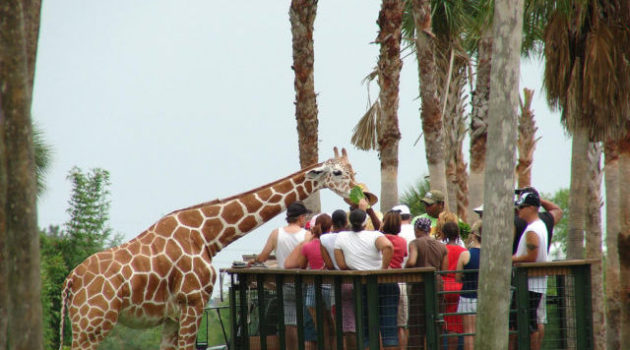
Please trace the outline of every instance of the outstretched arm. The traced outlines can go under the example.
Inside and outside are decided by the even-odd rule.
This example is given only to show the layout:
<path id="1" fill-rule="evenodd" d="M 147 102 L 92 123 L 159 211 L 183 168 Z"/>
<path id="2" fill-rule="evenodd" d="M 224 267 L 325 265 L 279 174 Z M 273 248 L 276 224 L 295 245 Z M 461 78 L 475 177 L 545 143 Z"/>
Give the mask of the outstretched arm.
<path id="1" fill-rule="evenodd" d="M 272 251 L 276 248 L 278 232 L 278 229 L 274 229 L 270 235 L 263 249 L 259 255 L 257 255 L 255 259 L 248 261 L 248 265 L 250 266 L 255 263 L 264 263 L 269 257 Z"/>

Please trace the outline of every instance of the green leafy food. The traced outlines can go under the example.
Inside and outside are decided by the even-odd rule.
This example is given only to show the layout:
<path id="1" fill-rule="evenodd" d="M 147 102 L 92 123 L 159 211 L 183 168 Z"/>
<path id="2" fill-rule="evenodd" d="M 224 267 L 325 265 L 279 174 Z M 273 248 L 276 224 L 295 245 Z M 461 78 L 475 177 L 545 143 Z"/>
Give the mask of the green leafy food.
<path id="1" fill-rule="evenodd" d="M 349 195 L 349 198 L 353 203 L 358 204 L 361 199 L 365 198 L 365 195 L 362 190 L 361 187 L 357 186 L 353 187 Z"/>

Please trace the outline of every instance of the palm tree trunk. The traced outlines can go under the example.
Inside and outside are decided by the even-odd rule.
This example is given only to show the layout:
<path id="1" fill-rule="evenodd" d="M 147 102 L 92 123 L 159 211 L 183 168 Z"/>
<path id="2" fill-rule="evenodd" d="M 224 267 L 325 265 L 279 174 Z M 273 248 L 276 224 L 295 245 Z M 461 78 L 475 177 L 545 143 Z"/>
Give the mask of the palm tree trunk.
<path id="1" fill-rule="evenodd" d="M 533 111 L 531 109 L 531 105 L 533 98 L 534 91 L 529 89 L 524 89 L 524 101 L 520 103 L 521 113 L 519 120 L 518 133 L 518 163 L 516 169 L 516 173 L 518 181 L 518 187 L 522 188 L 531 186 L 531 170 L 533 163 L 533 155 L 535 150 L 536 142 L 535 134 L 537 130 L 535 123 Z"/>
<path id="2" fill-rule="evenodd" d="M 318 162 L 318 110 L 314 85 L 314 61 L 313 38 L 314 24 L 318 0 L 292 0 L 289 13 L 292 36 L 293 60 L 293 69 L 295 74 L 294 87 L 296 94 L 295 104 L 296 108 L 295 116 L 297 121 L 300 167 L 304 168 Z M 321 203 L 318 191 L 305 200 L 305 205 L 312 211 L 316 213 L 321 210 Z"/>
<path id="3" fill-rule="evenodd" d="M 587 131 L 583 128 L 578 127 L 573 131 L 572 147 L 571 176 L 569 206 L 568 234 L 567 241 L 567 259 L 580 259 L 584 258 L 584 235 L 586 207 L 586 198 L 588 179 L 588 170 L 586 156 L 588 149 L 589 139 Z"/>
<path id="4" fill-rule="evenodd" d="M 3 195 L 3 214 L 0 220 L 1 230 L 0 248 L 7 259 L 2 264 L 8 270 L 0 284 L 5 284 L 9 287 L 1 292 L 9 291 L 7 296 L 1 294 L 2 302 L 8 301 L 6 312 L 6 334 L 1 328 L 0 341 L 3 348 L 8 343 L 11 348 L 22 349 L 43 349 L 40 267 L 39 236 L 37 224 L 36 193 L 36 182 L 31 119 L 32 81 L 37 43 L 29 34 L 39 27 L 39 19 L 37 15 L 30 19 L 29 14 L 40 13 L 34 10 L 38 3 L 25 4 L 19 0 L 1 2 L 0 11 L 0 80 L 4 86 L 0 90 L 0 119 L 3 145 L 0 149 L 3 160 L 1 171 L 4 177 L 0 183 L 7 186 L 0 191 Z"/>
<path id="5" fill-rule="evenodd" d="M 516 125 L 519 93 L 518 89 L 523 11 L 523 0 L 496 0 L 494 9 L 493 32 L 494 41 L 488 125 L 488 159 L 484 187 L 485 191 L 484 206 L 484 248 L 482 252 L 479 281 L 479 298 L 475 344 L 475 349 L 508 349 L 508 314 L 510 294 L 511 254 L 511 236 L 504 233 L 514 231 L 513 214 L 514 158 L 515 153 Z"/>
<path id="6" fill-rule="evenodd" d="M 484 33 L 478 44 L 478 54 L 475 89 L 472 95 L 472 111 L 470 125 L 470 173 L 468 185 L 469 194 L 468 199 L 468 218 L 477 217 L 473 210 L 484 202 L 484 183 L 486 152 L 487 133 L 488 105 L 490 93 L 490 77 L 492 62 L 492 34 L 489 27 Z"/>
<path id="7" fill-rule="evenodd" d="M 606 327 L 604 291 L 602 261 L 603 256 L 602 249 L 601 205 L 602 207 L 601 188 L 602 173 L 600 165 L 602 148 L 600 143 L 591 143 L 588 148 L 587 158 L 589 171 L 587 175 L 589 178 L 587 192 L 587 199 L 586 228 L 588 233 L 586 236 L 586 258 L 597 260 L 591 266 L 591 293 L 592 299 L 593 321 L 594 349 L 602 350 L 606 348 Z"/>
<path id="8" fill-rule="evenodd" d="M 619 162 L 618 145 L 616 141 L 608 141 L 605 145 L 605 179 L 606 201 L 606 274 L 606 314 L 607 336 L 607 349 L 620 349 L 620 314 L 621 310 L 620 299 L 619 262 L 619 257 L 617 243 L 620 227 L 619 196 Z"/>
<path id="9" fill-rule="evenodd" d="M 620 349 L 626 349 L 630 348 L 630 320 L 630 291 L 630 254 L 627 253 L 630 251 L 630 132 L 619 144 L 619 197 L 620 231 L 617 241 L 620 271 L 619 276 L 620 286 L 619 290 L 621 310 L 620 337 Z"/>
<path id="10" fill-rule="evenodd" d="M 442 100 L 443 120 L 445 139 L 445 159 L 449 202 L 452 203 L 451 211 L 456 212 L 461 220 L 467 221 L 468 191 L 468 175 L 466 171 L 467 165 L 464 160 L 463 151 L 463 142 L 466 132 L 463 94 L 465 86 L 466 72 L 466 62 L 460 58 L 453 63 L 452 54 L 450 60 L 452 64 L 444 64 L 446 61 L 438 63 L 439 68 L 438 72 L 442 72 L 448 66 L 448 70 L 452 74 L 445 74 L 445 78 L 450 80 L 450 84 L 442 81 L 440 82 L 442 86 L 448 86 L 448 91 L 444 101 Z M 442 95 L 444 95 L 443 89 L 440 89 Z"/>
<path id="11" fill-rule="evenodd" d="M 5 133 L 5 123 L 0 118 L 0 261 L 5 262 L 9 261 L 8 248 L 9 239 L 7 229 L 6 203 L 7 185 L 6 150 L 4 137 Z M 7 341 L 8 337 L 7 329 L 9 312 L 8 308 L 10 299 L 9 294 L 9 263 L 2 263 L 0 266 L 0 349 L 8 349 L 8 343 Z M 0 114 L 4 108 L 2 104 L 2 99 L 0 93 Z"/>
<path id="12" fill-rule="evenodd" d="M 377 23 L 380 29 L 376 42 L 380 43 L 380 53 L 378 63 L 378 79 L 380 90 L 379 99 L 382 112 L 378 129 L 378 140 L 381 163 L 381 200 L 380 209 L 384 212 L 389 210 L 398 203 L 398 187 L 397 183 L 398 167 L 398 145 L 401 137 L 398 124 L 399 85 L 402 62 L 400 58 L 401 28 L 404 5 L 403 0 L 383 0 Z"/>
<path id="13" fill-rule="evenodd" d="M 433 40 L 434 36 L 431 30 L 431 4 L 429 0 L 412 0 L 412 7 L 416 35 L 415 42 L 419 72 L 421 104 L 421 117 L 425 143 L 425 152 L 429 173 L 429 180 L 431 188 L 446 193 L 447 189 L 446 180 L 446 171 L 444 159 L 444 138 L 443 123 L 440 112 L 436 78 L 435 74 L 436 68 Z M 447 199 L 445 204 L 448 209 L 450 205 Z"/>

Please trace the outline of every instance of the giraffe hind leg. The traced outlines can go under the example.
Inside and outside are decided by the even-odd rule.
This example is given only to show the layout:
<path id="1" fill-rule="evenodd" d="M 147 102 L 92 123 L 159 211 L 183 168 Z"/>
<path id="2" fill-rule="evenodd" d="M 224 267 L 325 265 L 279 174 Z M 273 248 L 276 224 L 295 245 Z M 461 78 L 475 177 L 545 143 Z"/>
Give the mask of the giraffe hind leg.
<path id="1" fill-rule="evenodd" d="M 160 346 L 160 350 L 176 350 L 178 345 L 179 322 L 168 319 L 164 322 L 162 332 L 162 337 Z"/>
<path id="2" fill-rule="evenodd" d="M 88 318 L 82 318 L 86 316 L 77 317 L 72 322 L 72 350 L 78 349 L 85 350 L 94 350 L 98 349 L 99 345 L 112 330 L 117 320 L 112 321 L 105 318 L 100 310 L 89 314 L 93 316 L 97 313 L 96 317 Z"/>

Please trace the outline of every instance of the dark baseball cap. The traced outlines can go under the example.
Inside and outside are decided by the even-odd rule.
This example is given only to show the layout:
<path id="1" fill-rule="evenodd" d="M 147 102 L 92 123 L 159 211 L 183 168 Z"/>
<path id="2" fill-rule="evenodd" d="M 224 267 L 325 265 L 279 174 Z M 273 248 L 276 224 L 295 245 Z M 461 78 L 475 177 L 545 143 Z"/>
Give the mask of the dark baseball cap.
<path id="1" fill-rule="evenodd" d="M 292 203 L 287 207 L 287 218 L 294 217 L 298 217 L 298 216 L 310 213 L 312 212 L 306 208 L 304 204 L 300 201 L 297 201 Z"/>
<path id="2" fill-rule="evenodd" d="M 540 207 L 541 204 L 539 195 L 537 191 L 525 191 L 520 193 L 519 197 L 515 204 L 519 208 L 527 206 L 533 206 Z"/>

